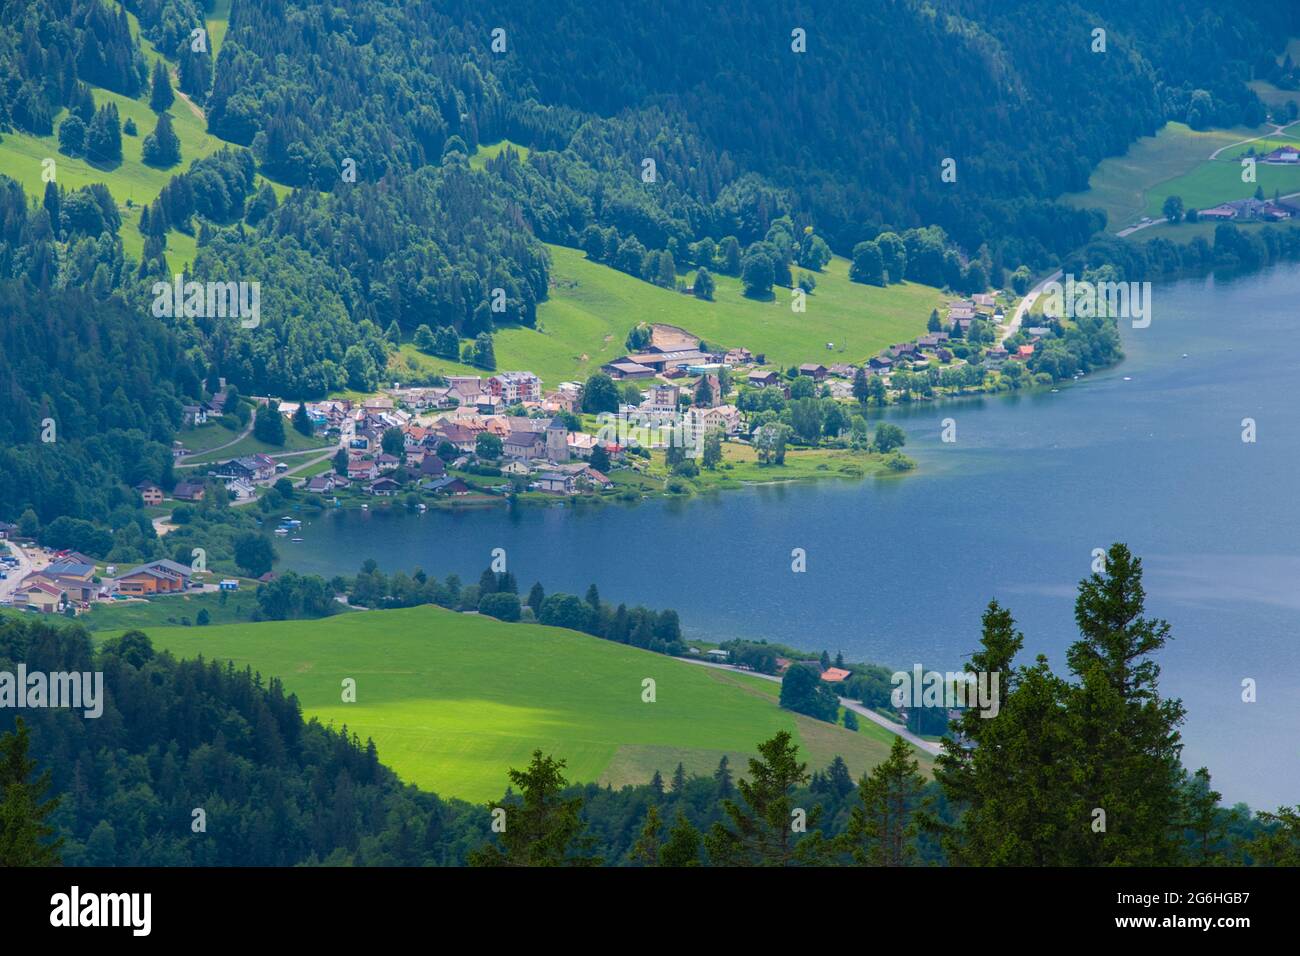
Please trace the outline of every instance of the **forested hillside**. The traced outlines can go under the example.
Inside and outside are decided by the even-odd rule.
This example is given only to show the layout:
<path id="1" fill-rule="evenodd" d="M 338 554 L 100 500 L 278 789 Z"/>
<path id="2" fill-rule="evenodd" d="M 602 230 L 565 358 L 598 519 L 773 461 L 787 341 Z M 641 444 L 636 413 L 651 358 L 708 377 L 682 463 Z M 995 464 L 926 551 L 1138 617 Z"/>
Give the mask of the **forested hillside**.
<path id="1" fill-rule="evenodd" d="M 1034 3 L 820 4 L 802 9 L 751 0 L 715 9 L 705 22 L 685 0 L 655 4 L 554 2 L 393 3 L 359 0 L 329 6 L 286 1 L 236 5 L 213 85 L 211 124 L 221 135 L 252 146 L 266 166 L 291 180 L 326 186 L 342 157 L 354 157 L 370 178 L 392 167 L 437 162 L 449 136 L 473 145 L 507 137 L 535 150 L 530 161 L 589 201 L 596 221 L 635 232 L 649 249 L 665 245 L 652 231 L 670 222 L 692 239 L 735 232 L 744 244 L 762 238 L 763 221 L 782 209 L 766 191 L 753 189 L 741 209 L 728 208 L 726 188 L 746 171 L 759 173 L 842 252 L 884 228 L 939 224 L 972 254 L 983 241 L 995 244 L 1011 267 L 1072 249 L 1091 224 L 1047 201 L 1062 192 L 1082 188 L 1093 165 L 1169 118 L 1224 125 L 1259 123 L 1264 108 L 1245 86 L 1252 67 L 1280 48 L 1298 13 L 1293 9 L 1201 0 L 1172 9 L 1156 0 L 1122 4 L 1092 0 L 1053 9 L 1056 29 L 1044 30 Z M 531 221 L 549 239 L 547 218 L 558 211 L 548 195 L 528 208 Z M 658 180 L 646 189 L 638 177 L 644 157 L 656 159 Z M 1091 53 L 1093 27 L 1108 29 L 1106 54 Z M 957 160 L 957 183 L 940 181 L 940 162 Z M 806 54 L 791 52 L 791 30 L 806 30 Z M 379 76 L 403 78 L 391 91 L 374 80 Z M 500 28 L 505 50 L 494 53 L 492 30 Z"/>

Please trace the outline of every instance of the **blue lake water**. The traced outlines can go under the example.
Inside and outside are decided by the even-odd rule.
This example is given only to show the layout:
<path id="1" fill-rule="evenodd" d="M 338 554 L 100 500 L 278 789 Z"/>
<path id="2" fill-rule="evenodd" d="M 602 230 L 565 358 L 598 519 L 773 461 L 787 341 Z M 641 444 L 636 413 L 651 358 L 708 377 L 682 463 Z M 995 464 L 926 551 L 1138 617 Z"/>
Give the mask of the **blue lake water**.
<path id="1" fill-rule="evenodd" d="M 475 581 L 496 547 L 503 547 L 523 589 L 540 579 L 547 589 L 582 593 L 594 580 L 605 599 L 678 609 L 688 636 L 763 638 L 903 668 L 955 669 L 977 644 L 981 611 L 992 597 L 1011 608 L 1026 636 L 1025 663 L 1041 652 L 1063 673 L 1065 647 L 1074 639 L 1073 602 L 1077 581 L 1088 573 L 1092 549 L 1122 540 L 1144 559 L 1149 612 L 1170 621 L 1175 639 L 1160 656 L 1164 693 L 1185 699 L 1184 763 L 1208 766 L 1225 798 L 1268 808 L 1300 802 L 1300 491 L 1300 430 L 1296 407 L 1300 266 L 1284 265 L 1254 276 L 1187 281 L 1155 288 L 1151 326 L 1121 329 L 1128 358 L 1118 366 L 1053 392 L 993 397 L 890 412 L 909 434 L 907 450 L 921 467 L 903 478 L 753 488 L 692 499 L 590 508 L 522 508 L 419 515 L 333 512 L 303 528 L 304 544 L 280 544 L 285 567 L 328 575 L 353 573 L 370 556 L 388 571 L 414 568 Z M 940 442 L 941 420 L 956 419 L 957 442 Z M 1258 702 L 1241 702 L 1242 679 L 1258 682 Z M 794 547 L 807 552 L 806 573 L 790 571 Z M 1257 442 L 1242 442 L 1242 419 L 1257 422 Z"/>

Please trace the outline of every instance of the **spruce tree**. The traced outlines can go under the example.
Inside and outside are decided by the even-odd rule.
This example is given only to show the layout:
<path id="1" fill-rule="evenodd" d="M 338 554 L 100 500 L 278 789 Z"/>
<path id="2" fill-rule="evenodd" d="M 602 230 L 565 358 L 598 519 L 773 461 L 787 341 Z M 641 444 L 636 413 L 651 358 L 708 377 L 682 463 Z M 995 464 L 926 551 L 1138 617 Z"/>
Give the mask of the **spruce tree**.
<path id="1" fill-rule="evenodd" d="M 536 582 L 531 588 L 528 595 L 526 603 L 534 612 L 534 614 L 540 613 L 541 606 L 545 598 L 545 593 L 543 587 L 540 582 Z"/>
<path id="2" fill-rule="evenodd" d="M 1081 581 L 1074 611 L 1081 637 L 1067 651 L 1067 662 L 1080 683 L 1072 688 L 1068 705 L 1079 789 L 1074 862 L 1079 865 L 1170 865 L 1179 859 L 1178 822 L 1181 815 L 1181 743 L 1178 728 L 1186 714 L 1180 700 L 1161 698 L 1158 687 L 1160 669 L 1152 657 L 1171 637 L 1167 622 L 1146 617 L 1141 561 L 1118 542 L 1107 551 L 1104 571 Z M 1105 830 L 1097 829 L 1098 810 L 1104 812 Z"/>
<path id="3" fill-rule="evenodd" d="M 858 786 L 858 804 L 852 809 L 850 820 L 839 842 L 859 864 L 874 866 L 905 866 L 913 862 L 916 855 L 915 839 L 919 829 L 917 811 L 925 782 L 919 771 L 919 765 L 908 744 L 900 737 L 895 736 L 889 757 L 861 779 Z"/>
<path id="4" fill-rule="evenodd" d="M 783 866 L 817 862 L 827 849 L 815 827 L 821 807 L 803 808 L 795 806 L 794 793 L 810 781 L 806 763 L 798 761 L 798 748 L 788 731 L 781 731 L 758 746 L 759 758 L 749 760 L 749 778 L 738 781 L 736 786 L 743 801 L 723 800 L 723 808 L 728 821 L 715 823 L 704 839 L 711 861 L 721 866 Z M 806 832 L 796 839 L 795 823 L 801 810 Z"/>
<path id="5" fill-rule="evenodd" d="M 633 858 L 651 866 L 658 864 L 660 854 L 662 825 L 656 804 L 650 803 L 647 809 L 645 820 L 640 834 L 632 849 L 631 854 Z"/>
<path id="6" fill-rule="evenodd" d="M 518 798 L 488 805 L 490 811 L 504 810 L 504 827 L 497 835 L 495 843 L 490 842 L 470 853 L 468 858 L 471 866 L 486 867 L 515 866 L 538 867 L 599 865 L 602 860 L 586 853 L 591 842 L 582 835 L 582 797 L 564 798 L 563 793 L 568 784 L 562 772 L 566 761 L 545 755 L 538 748 L 526 770 L 509 769 L 508 775 L 512 785 L 520 790 Z"/>
<path id="7" fill-rule="evenodd" d="M 155 61 L 151 77 L 151 86 L 150 105 L 152 110 L 158 113 L 164 113 L 171 107 L 175 98 L 167 68 L 163 60 L 159 59 Z"/>
<path id="8" fill-rule="evenodd" d="M 42 799 L 50 785 L 50 774 L 48 770 L 33 778 L 37 762 L 28 756 L 30 734 L 25 721 L 18 717 L 13 731 L 0 736 L 0 867 L 38 866 L 43 867 L 59 865 L 63 838 L 51 839 L 57 831 L 45 821 L 59 805 L 60 797 L 56 796 L 48 800 Z"/>
<path id="9" fill-rule="evenodd" d="M 702 839 L 700 832 L 679 812 L 667 840 L 659 851 L 659 865 L 663 867 L 692 867 L 700 865 L 700 850 Z"/>

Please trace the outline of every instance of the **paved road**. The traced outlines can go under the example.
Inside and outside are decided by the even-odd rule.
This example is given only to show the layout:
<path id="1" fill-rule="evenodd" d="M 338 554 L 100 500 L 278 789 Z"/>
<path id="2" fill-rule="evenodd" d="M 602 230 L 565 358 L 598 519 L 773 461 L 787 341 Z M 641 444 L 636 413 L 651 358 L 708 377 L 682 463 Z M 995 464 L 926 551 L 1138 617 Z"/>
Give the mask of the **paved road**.
<path id="1" fill-rule="evenodd" d="M 1060 280 L 1063 273 L 1058 269 L 1048 277 L 1042 280 L 1029 291 L 1021 301 L 1011 319 L 999 333 L 997 343 L 999 345 L 1016 333 L 1032 306 L 1048 284 Z"/>
<path id="2" fill-rule="evenodd" d="M 12 541 L 8 541 L 9 553 L 18 559 L 19 563 L 18 567 L 8 572 L 8 578 L 0 581 L 0 601 L 12 601 L 12 594 L 24 577 L 33 571 L 45 566 L 47 562 L 42 558 L 35 558 L 25 549 Z"/>
<path id="3" fill-rule="evenodd" d="M 185 464 L 189 459 L 203 457 L 230 447 L 241 441 L 252 433 L 256 420 L 256 407 L 251 412 L 248 424 L 242 432 L 231 440 L 221 445 L 189 454 L 180 456 L 175 463 L 177 467 L 198 467 L 198 465 L 189 466 Z M 207 461 L 201 464 L 208 464 Z"/>
<path id="4" fill-rule="evenodd" d="M 838 700 L 842 706 L 866 718 L 929 754 L 938 755 L 941 751 L 940 745 L 934 742 L 925 740 L 913 734 L 902 725 L 893 722 L 871 710 L 860 703 L 841 696 Z M 780 684 L 783 679 L 774 675 L 768 675 L 730 665 L 681 657 L 675 659 L 694 664 L 744 674 Z"/>

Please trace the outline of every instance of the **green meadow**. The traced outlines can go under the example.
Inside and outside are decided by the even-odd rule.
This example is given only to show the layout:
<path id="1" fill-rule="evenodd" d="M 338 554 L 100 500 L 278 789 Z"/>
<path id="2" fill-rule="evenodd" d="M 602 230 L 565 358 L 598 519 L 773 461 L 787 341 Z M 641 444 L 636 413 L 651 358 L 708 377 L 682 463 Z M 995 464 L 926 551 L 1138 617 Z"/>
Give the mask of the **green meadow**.
<path id="1" fill-rule="evenodd" d="M 769 364 L 788 366 L 808 362 L 860 362 L 885 346 L 924 334 L 930 311 L 945 301 L 940 289 L 910 283 L 879 288 L 851 282 L 848 277 L 849 261 L 836 257 L 816 279 L 816 289 L 807 298 L 804 314 L 791 311 L 791 290 L 777 287 L 772 301 L 756 301 L 743 296 L 739 279 L 718 275 L 714 302 L 709 302 L 647 283 L 586 258 L 581 250 L 548 244 L 552 262 L 550 298 L 538 307 L 538 328 L 505 327 L 493 336 L 498 369 L 532 369 L 548 384 L 586 377 L 605 363 L 626 353 L 625 336 L 639 322 L 666 323 L 683 327 L 715 346 L 748 348 L 756 354 L 765 354 Z M 452 374 L 482 374 L 468 366 L 421 354 L 409 343 L 401 350 L 404 363 Z"/>
<path id="2" fill-rule="evenodd" d="M 502 140 L 494 144 L 480 145 L 469 159 L 469 166 L 474 169 L 483 169 L 488 161 L 502 153 L 507 148 L 512 148 L 519 154 L 521 161 L 526 162 L 530 153 L 529 148 L 508 140 Z"/>
<path id="3" fill-rule="evenodd" d="M 56 160 L 56 181 L 70 191 L 92 183 L 104 183 L 118 202 L 123 221 L 120 233 L 126 254 L 138 260 L 143 252 L 143 239 L 137 227 L 141 207 L 153 201 L 171 178 L 188 168 L 191 163 L 230 144 L 208 133 L 203 112 L 179 94 L 168 111 L 181 144 L 181 163 L 165 169 L 144 165 L 142 158 L 143 140 L 156 126 L 157 116 L 149 107 L 147 90 L 137 101 L 99 87 L 91 87 L 97 107 L 109 102 L 116 104 L 122 123 L 132 118 L 137 128 L 137 136 L 122 135 L 123 158 L 120 163 L 109 165 L 82 158 L 73 158 L 58 152 L 57 130 L 68 111 L 63 110 L 54 118 L 54 134 L 39 137 L 15 131 L 0 134 L 0 171 L 19 181 L 28 195 L 38 197 L 43 194 L 42 161 L 48 157 Z M 195 237 L 172 230 L 167 237 L 168 264 L 177 269 L 193 262 L 198 251 Z M 225 35 L 231 0 L 217 0 L 206 23 L 215 56 Z M 149 66 L 160 56 L 151 44 L 140 35 L 137 17 L 128 11 L 128 20 Z M 291 190 L 272 181 L 272 185 L 281 199 Z M 175 90 L 176 73 L 169 63 Z"/>
<path id="4" fill-rule="evenodd" d="M 1102 208 L 1107 213 L 1107 229 L 1113 232 L 1134 224 L 1143 216 L 1160 217 L 1163 199 L 1170 194 L 1182 195 L 1186 206 L 1200 208 L 1235 198 L 1245 198 L 1233 192 L 1207 201 L 1218 189 L 1230 187 L 1228 180 L 1234 176 L 1240 186 L 1240 164 L 1230 166 L 1227 160 L 1211 163 L 1208 157 L 1217 150 L 1269 132 L 1271 128 L 1196 131 L 1181 123 L 1167 123 L 1156 135 L 1139 139 L 1122 156 L 1105 159 L 1092 173 L 1087 191 L 1064 195 L 1062 199 L 1078 206 Z M 1252 184 L 1247 195 L 1254 194 Z"/>
<path id="5" fill-rule="evenodd" d="M 423 607 L 400 610 L 353 613 L 320 620 L 196 627 L 151 627 L 154 644 L 179 656 L 227 660 L 282 679 L 302 703 L 304 714 L 375 740 L 380 758 L 407 781 L 438 793 L 478 801 L 498 797 L 505 790 L 507 768 L 524 766 L 536 748 L 567 759 L 569 780 L 607 782 L 615 786 L 647 782 L 657 769 L 667 777 L 680 761 L 690 773 L 710 774 L 725 753 L 739 773 L 758 743 L 782 728 L 793 731 L 812 770 L 822 768 L 838 753 L 856 777 L 886 757 L 892 736 L 866 719 L 858 733 L 796 715 L 777 707 L 778 684 L 750 676 L 699 666 L 570 631 Z M 342 703 L 343 681 L 356 681 L 356 703 Z M 642 702 L 644 680 L 655 681 L 655 702 Z M 918 752 L 925 769 L 932 759 Z"/>

